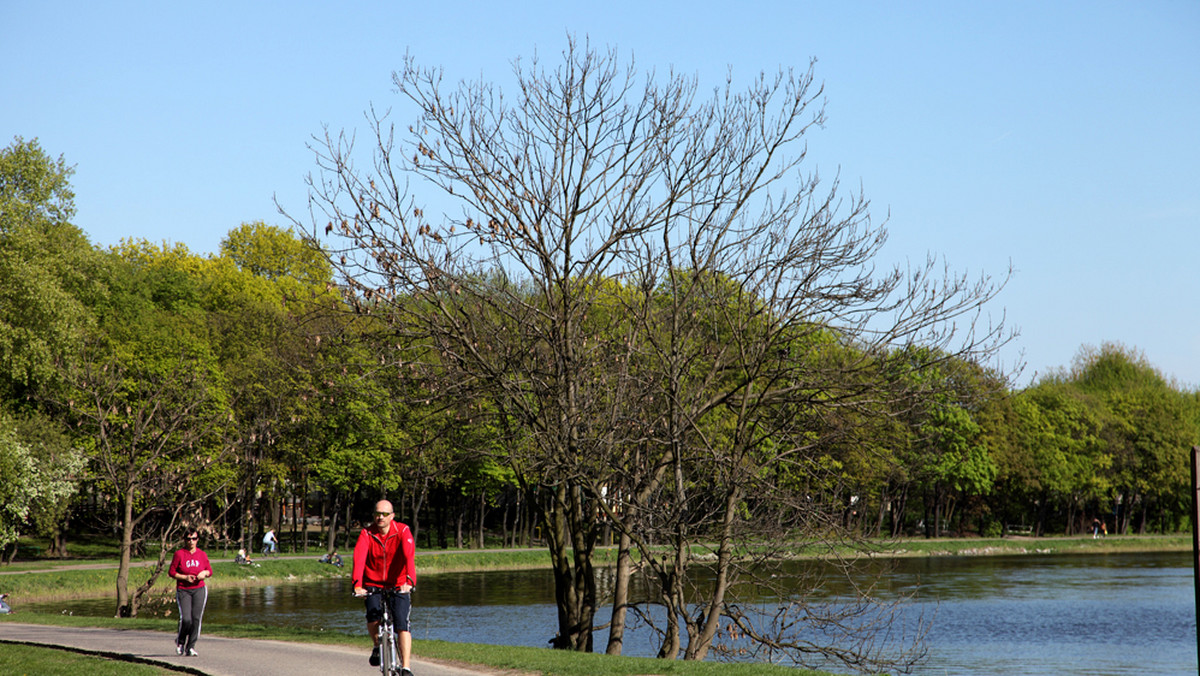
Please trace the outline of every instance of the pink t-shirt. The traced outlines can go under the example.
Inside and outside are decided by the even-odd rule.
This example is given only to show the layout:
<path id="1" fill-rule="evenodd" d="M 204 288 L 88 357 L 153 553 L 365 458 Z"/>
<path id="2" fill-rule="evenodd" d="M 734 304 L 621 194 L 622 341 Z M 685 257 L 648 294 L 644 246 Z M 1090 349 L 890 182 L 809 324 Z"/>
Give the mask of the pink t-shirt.
<path id="1" fill-rule="evenodd" d="M 198 549 L 194 552 L 184 549 L 180 549 L 173 556 L 168 575 L 173 578 L 178 573 L 196 575 L 203 571 L 208 571 L 210 577 L 212 574 L 212 569 L 208 557 L 203 551 Z M 177 589 L 194 589 L 204 587 L 206 582 L 202 579 L 198 579 L 193 583 L 189 583 L 182 580 L 177 580 Z"/>

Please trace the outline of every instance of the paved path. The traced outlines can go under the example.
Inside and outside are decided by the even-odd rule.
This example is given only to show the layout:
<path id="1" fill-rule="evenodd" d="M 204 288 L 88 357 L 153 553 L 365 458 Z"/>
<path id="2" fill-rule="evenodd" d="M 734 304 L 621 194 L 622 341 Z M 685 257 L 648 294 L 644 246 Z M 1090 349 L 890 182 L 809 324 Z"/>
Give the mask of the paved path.
<path id="1" fill-rule="evenodd" d="M 279 674 L 290 676 L 370 675 L 379 673 L 379 669 L 368 664 L 366 650 L 353 647 L 265 640 L 237 639 L 202 635 L 196 647 L 198 657 L 176 656 L 171 633 L 103 628 L 77 628 L 24 624 L 7 619 L 0 622 L 0 641 L 64 646 L 92 653 L 173 667 L 184 667 L 184 672 L 212 676 L 231 676 Z M 482 676 L 499 673 L 430 662 L 414 658 L 412 668 L 416 676 Z"/>

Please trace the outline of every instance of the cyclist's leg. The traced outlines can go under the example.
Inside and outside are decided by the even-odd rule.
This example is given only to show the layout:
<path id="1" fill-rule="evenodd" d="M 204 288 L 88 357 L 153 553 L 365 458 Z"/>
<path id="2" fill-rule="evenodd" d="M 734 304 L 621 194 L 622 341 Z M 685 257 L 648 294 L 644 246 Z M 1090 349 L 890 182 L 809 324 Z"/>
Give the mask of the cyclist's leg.
<path id="1" fill-rule="evenodd" d="M 411 594 L 395 594 L 392 610 L 394 626 L 397 636 L 397 643 L 400 655 L 400 666 L 406 668 L 410 667 L 412 640 L 410 628 L 411 602 Z"/>
<path id="2" fill-rule="evenodd" d="M 378 594 L 368 594 L 364 601 L 366 613 L 367 631 L 373 642 L 373 655 L 371 661 L 372 665 L 377 665 L 377 657 L 380 646 L 379 627 L 382 616 L 382 597 Z"/>
<path id="3" fill-rule="evenodd" d="M 412 637 L 410 631 L 401 631 L 397 633 L 397 639 L 400 656 L 400 665 L 406 669 L 411 667 Z"/>

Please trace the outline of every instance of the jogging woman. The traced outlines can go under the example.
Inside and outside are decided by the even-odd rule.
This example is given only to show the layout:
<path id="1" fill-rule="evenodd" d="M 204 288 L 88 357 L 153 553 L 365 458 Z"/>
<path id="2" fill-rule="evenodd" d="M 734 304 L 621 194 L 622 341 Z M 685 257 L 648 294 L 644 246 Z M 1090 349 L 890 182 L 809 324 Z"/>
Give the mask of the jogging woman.
<path id="1" fill-rule="evenodd" d="M 203 615 L 207 599 L 207 589 L 205 585 L 205 579 L 212 576 L 212 567 L 206 554 L 198 548 L 198 532 L 190 528 L 186 534 L 185 547 L 175 552 L 169 570 L 169 576 L 177 580 L 176 596 L 179 614 L 179 629 L 176 642 L 176 653 L 185 656 L 198 656 L 195 647 L 200 632 Z"/>

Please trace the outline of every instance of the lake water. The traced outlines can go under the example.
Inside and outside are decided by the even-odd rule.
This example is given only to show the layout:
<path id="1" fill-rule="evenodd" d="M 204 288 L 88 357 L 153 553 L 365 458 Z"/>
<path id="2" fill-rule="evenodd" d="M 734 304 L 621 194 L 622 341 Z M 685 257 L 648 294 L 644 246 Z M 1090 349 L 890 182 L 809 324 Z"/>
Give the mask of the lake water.
<path id="1" fill-rule="evenodd" d="M 955 675 L 1001 674 L 1050 675 L 1197 674 L 1197 651 L 1193 573 L 1190 552 L 1175 553 L 913 558 L 876 563 L 886 567 L 887 594 L 919 592 L 911 610 L 934 618 L 928 636 L 929 660 L 916 673 Z M 552 578 L 548 570 L 425 575 L 414 595 L 413 630 L 415 638 L 545 647 L 556 628 Z M 212 592 L 205 619 L 215 623 L 249 623 L 292 626 L 355 633 L 363 631 L 362 602 L 350 597 L 348 579 L 316 583 L 221 590 Z M 658 648 L 644 630 L 626 640 L 625 655 L 652 656 Z M 74 613 L 106 615 L 112 612 L 111 600 L 69 603 Z M 29 608 L 58 613 L 62 602 Z M 602 631 L 595 640 L 602 651 L 607 637 Z"/>

